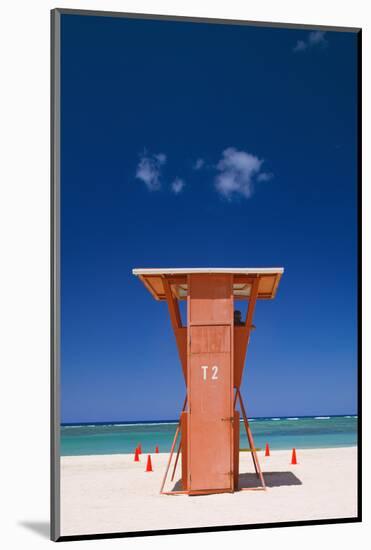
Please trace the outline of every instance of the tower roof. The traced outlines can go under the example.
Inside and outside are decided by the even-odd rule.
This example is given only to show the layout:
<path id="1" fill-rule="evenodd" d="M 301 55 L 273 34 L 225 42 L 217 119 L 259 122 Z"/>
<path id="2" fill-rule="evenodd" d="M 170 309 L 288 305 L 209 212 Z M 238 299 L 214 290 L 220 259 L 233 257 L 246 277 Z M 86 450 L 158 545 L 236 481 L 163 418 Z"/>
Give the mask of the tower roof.
<path id="1" fill-rule="evenodd" d="M 236 299 L 247 299 L 250 295 L 253 282 L 258 278 L 259 282 L 257 299 L 271 299 L 275 296 L 280 279 L 284 271 L 282 267 L 276 268 L 142 268 L 137 268 L 132 271 L 143 283 L 156 300 L 166 300 L 163 280 L 167 279 L 171 286 L 174 295 L 180 300 L 186 299 L 188 292 L 188 275 L 193 274 L 213 275 L 222 274 L 229 274 L 233 276 L 233 294 Z"/>

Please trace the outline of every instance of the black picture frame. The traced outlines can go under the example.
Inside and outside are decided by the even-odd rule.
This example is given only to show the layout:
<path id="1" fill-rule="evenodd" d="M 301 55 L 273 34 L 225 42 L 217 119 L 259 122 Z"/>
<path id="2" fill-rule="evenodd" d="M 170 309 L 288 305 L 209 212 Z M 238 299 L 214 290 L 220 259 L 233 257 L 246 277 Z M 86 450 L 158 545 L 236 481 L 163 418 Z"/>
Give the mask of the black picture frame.
<path id="1" fill-rule="evenodd" d="M 329 524 L 353 523 L 362 521 L 362 268 L 362 100 L 362 28 L 326 26 L 322 25 L 266 22 L 148 14 L 56 8 L 51 11 L 51 240 L 51 396 L 51 507 L 51 539 L 58 542 L 64 541 L 151 536 L 158 535 L 241 530 Z M 358 335 L 357 347 L 358 363 L 358 451 L 357 459 L 358 513 L 356 517 L 333 519 L 295 521 L 275 523 L 270 522 L 257 524 L 214 526 L 198 528 L 155 530 L 64 536 L 60 534 L 60 350 L 60 164 L 60 83 L 60 37 L 61 15 L 74 15 L 157 20 L 216 24 L 241 25 L 267 27 L 347 32 L 357 33 L 357 178 L 357 303 Z"/>

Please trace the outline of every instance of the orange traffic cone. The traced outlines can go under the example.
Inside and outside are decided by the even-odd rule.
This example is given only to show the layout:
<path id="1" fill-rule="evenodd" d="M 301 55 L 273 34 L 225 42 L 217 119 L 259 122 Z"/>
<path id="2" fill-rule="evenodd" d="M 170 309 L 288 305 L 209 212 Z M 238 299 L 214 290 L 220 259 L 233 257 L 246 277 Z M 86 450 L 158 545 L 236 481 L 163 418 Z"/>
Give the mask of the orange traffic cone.
<path id="1" fill-rule="evenodd" d="M 140 454 L 142 454 L 142 447 L 140 443 L 139 443 L 137 447 L 139 455 Z"/>
<path id="2" fill-rule="evenodd" d="M 134 461 L 136 462 L 140 461 L 139 456 L 139 451 L 138 446 L 135 450 L 135 452 Z"/>
<path id="3" fill-rule="evenodd" d="M 147 472 L 151 472 L 154 470 L 152 469 L 151 456 L 149 455 L 148 454 L 146 469 L 145 471 Z"/>
<path id="4" fill-rule="evenodd" d="M 155 451 L 155 453 L 159 453 L 159 448 L 160 447 L 156 446 Z"/>
<path id="5" fill-rule="evenodd" d="M 292 451 L 292 456 L 291 463 L 292 465 L 296 465 L 297 463 L 296 453 L 296 449 L 294 447 Z"/>
<path id="6" fill-rule="evenodd" d="M 270 456 L 270 450 L 269 445 L 270 444 L 266 443 L 265 454 L 266 458 L 268 456 Z"/>

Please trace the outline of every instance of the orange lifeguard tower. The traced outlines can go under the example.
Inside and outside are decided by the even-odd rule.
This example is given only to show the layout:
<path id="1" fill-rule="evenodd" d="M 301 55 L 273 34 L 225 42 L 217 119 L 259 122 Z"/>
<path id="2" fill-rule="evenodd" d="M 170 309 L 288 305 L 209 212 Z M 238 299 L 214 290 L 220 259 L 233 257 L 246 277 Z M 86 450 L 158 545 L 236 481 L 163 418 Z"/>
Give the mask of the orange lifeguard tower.
<path id="1" fill-rule="evenodd" d="M 252 328 L 253 313 L 257 299 L 274 299 L 284 268 L 175 268 L 171 269 L 134 269 L 133 274 L 139 278 L 156 300 L 167 302 L 186 385 L 186 396 L 173 442 L 160 492 L 164 494 L 202 494 L 238 491 L 240 424 L 240 411 L 243 418 L 255 470 L 260 480 L 260 488 L 265 489 L 264 479 L 259 463 L 240 390 L 245 358 Z M 180 439 L 173 470 L 172 481 L 180 453 L 182 466 L 182 490 L 163 491 L 179 435 Z M 248 300 L 246 320 L 234 319 L 234 300 Z M 187 326 L 182 325 L 179 304 L 179 300 L 187 300 Z M 240 410 L 236 409 L 239 402 Z"/>

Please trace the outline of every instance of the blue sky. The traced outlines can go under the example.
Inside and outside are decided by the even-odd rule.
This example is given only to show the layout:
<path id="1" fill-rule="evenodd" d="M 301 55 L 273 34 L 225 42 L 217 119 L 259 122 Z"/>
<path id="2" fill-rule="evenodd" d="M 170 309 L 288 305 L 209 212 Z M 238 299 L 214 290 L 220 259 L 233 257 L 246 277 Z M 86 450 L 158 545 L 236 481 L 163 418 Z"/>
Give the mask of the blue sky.
<path id="1" fill-rule="evenodd" d="M 177 418 L 186 391 L 165 303 L 157 303 L 131 273 L 133 267 L 282 266 L 286 269 L 275 301 L 258 302 L 254 322 L 257 327 L 251 338 L 242 387 L 250 416 L 298 415 L 355 413 L 357 400 L 356 311 L 357 260 L 356 163 L 357 132 L 356 34 L 316 31 L 69 15 L 63 15 L 61 63 L 61 366 L 62 422 Z"/>

